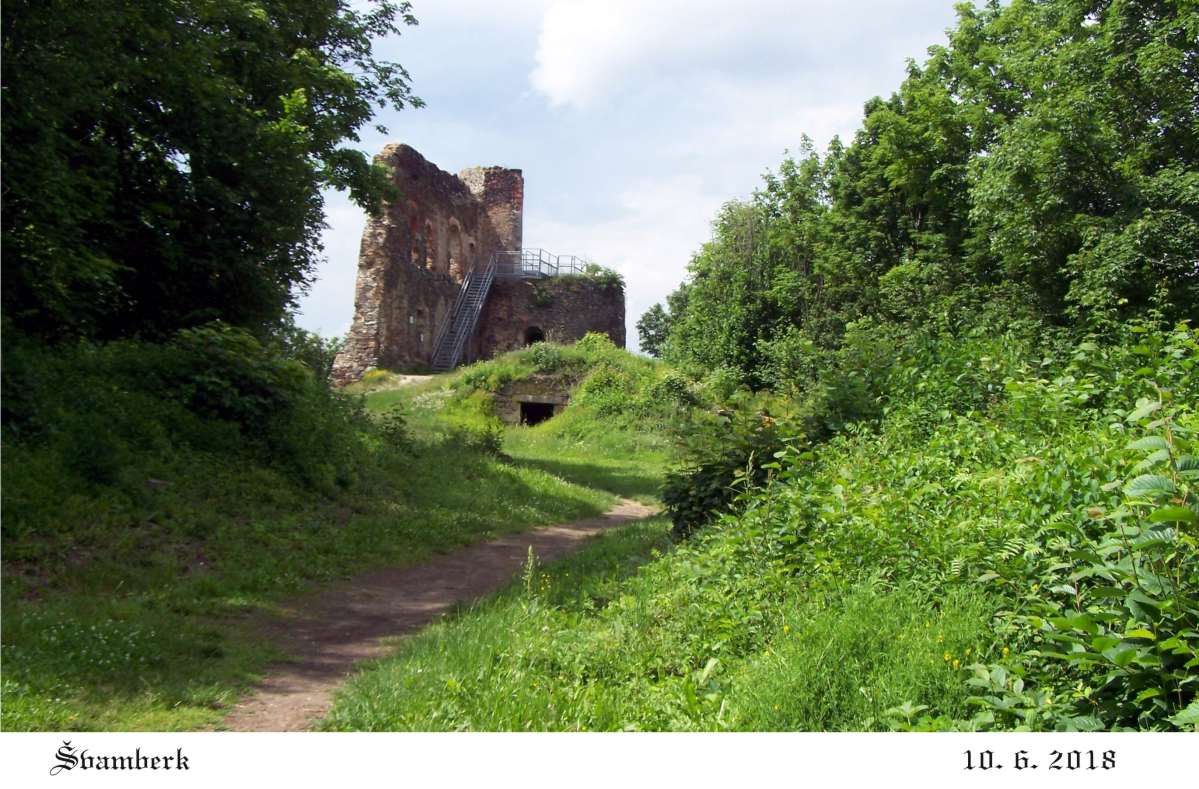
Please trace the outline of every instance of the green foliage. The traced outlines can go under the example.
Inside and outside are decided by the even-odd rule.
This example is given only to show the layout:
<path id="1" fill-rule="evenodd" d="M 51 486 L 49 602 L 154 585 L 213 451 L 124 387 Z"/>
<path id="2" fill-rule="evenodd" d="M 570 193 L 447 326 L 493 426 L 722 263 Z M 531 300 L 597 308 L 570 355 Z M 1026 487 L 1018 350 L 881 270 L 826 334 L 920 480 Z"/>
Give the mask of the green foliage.
<path id="1" fill-rule="evenodd" d="M 362 153 L 346 146 L 380 106 L 418 105 L 402 66 L 374 57 L 372 43 L 414 22 L 407 3 L 377 0 L 354 10 L 347 3 L 125 0 L 104 0 L 87 4 L 16 1 L 4 4 L 3 153 L 6 187 L 3 215 L 6 274 L 3 287 L 4 316 L 23 332 L 47 338 L 166 337 L 178 329 L 217 320 L 257 330 L 280 320 L 318 261 L 323 217 L 322 188 L 347 189 L 358 205 L 378 208 L 387 182 Z"/>
<path id="2" fill-rule="evenodd" d="M 583 265 L 580 275 L 588 280 L 608 289 L 615 289 L 623 292 L 625 288 L 624 278 L 619 273 L 612 269 L 589 261 Z"/>
<path id="3" fill-rule="evenodd" d="M 307 366 L 317 380 L 324 382 L 330 379 L 334 360 L 345 344 L 345 337 L 326 338 L 300 328 L 294 324 L 294 319 L 289 315 L 283 326 L 272 336 L 283 355 L 301 362 Z"/>
<path id="4" fill-rule="evenodd" d="M 611 504 L 613 496 L 568 483 L 560 476 L 531 464 L 512 464 L 459 434 L 425 431 L 416 408 L 397 409 L 393 401 L 380 419 L 358 423 L 361 452 L 369 453 L 356 486 L 316 495 L 283 465 L 246 447 L 247 439 L 233 426 L 221 448 L 202 451 L 172 444 L 172 425 L 147 420 L 167 442 L 157 453 L 130 444 L 136 433 L 111 433 L 127 450 L 115 484 L 85 483 L 68 467 L 72 452 L 29 439 L 6 443 L 4 458 L 3 728 L 7 730 L 171 730 L 213 727 L 278 654 L 245 626 L 245 614 L 322 583 L 376 566 L 399 566 L 509 531 L 598 514 Z M 134 401 L 116 391 L 112 368 L 104 367 L 109 395 L 99 403 L 137 404 L 137 411 L 166 419 L 186 419 L 189 412 L 176 403 L 148 396 Z M 79 366 L 97 361 L 82 351 L 60 367 L 39 368 L 68 391 L 81 381 Z M 311 462 L 325 462 L 334 436 L 314 436 Z M 144 363 L 154 346 L 125 345 L 131 360 Z M 191 417 L 199 436 L 211 431 L 217 422 Z M 119 412 L 104 411 L 96 423 L 110 426 Z M 37 395 L 53 393 L 39 385 Z"/>
<path id="5" fill-rule="evenodd" d="M 1119 470 L 1102 474 L 1101 493 L 1081 517 L 1053 519 L 1038 530 L 1033 540 L 1046 548 L 1044 559 L 1016 567 L 1018 581 L 1030 580 L 1048 592 L 1031 598 L 1016 619 L 1032 647 L 1015 666 L 977 666 L 973 683 L 984 690 L 975 700 L 983 709 L 978 722 L 988 725 L 1076 728 L 1168 729 L 1196 697 L 1199 660 L 1199 564 L 1195 560 L 1198 517 L 1191 488 L 1199 472 L 1190 439 L 1196 427 L 1194 409 L 1175 400 L 1177 389 L 1157 389 L 1153 398 L 1142 398 L 1109 430 L 1137 437 L 1109 456 Z M 1150 362 L 1168 359 L 1156 372 L 1143 367 L 1138 377 L 1193 376 L 1198 348 L 1194 335 L 1180 330 L 1167 337 L 1148 335 L 1143 345 Z M 1036 677 L 1039 690 L 1025 691 L 1026 679 Z M 1004 577 L 1012 576 L 1012 568 L 995 568 Z M 1181 391 L 1193 403 L 1193 385 Z"/>
<path id="6" fill-rule="evenodd" d="M 661 499 L 672 516 L 674 538 L 683 539 L 727 509 L 740 491 L 763 484 L 773 470 L 779 467 L 776 459 L 787 445 L 802 445 L 803 437 L 790 415 L 779 416 L 777 408 L 762 397 L 743 395 L 715 412 L 695 411 L 676 430 L 678 464 L 667 473 Z"/>
<path id="7" fill-rule="evenodd" d="M 529 361 L 537 372 L 552 372 L 557 370 L 562 366 L 563 360 L 561 347 L 550 343 L 541 342 L 531 345 L 528 352 Z"/>
<path id="8" fill-rule="evenodd" d="M 670 327 L 670 317 L 660 304 L 655 304 L 646 311 L 638 320 L 636 326 L 638 333 L 640 350 L 656 359 L 662 355 L 663 347 L 669 335 Z"/>
<path id="9" fill-rule="evenodd" d="M 467 425 L 457 427 L 451 434 L 452 441 L 461 445 L 468 451 L 493 456 L 501 456 L 503 446 L 503 428 L 498 422 L 492 421 L 481 426 Z"/>
<path id="10" fill-rule="evenodd" d="M 390 379 L 391 375 L 389 371 L 381 369 L 370 369 L 361 378 L 360 383 L 368 387 L 380 384 Z"/>
<path id="11" fill-rule="evenodd" d="M 975 8 L 963 4 L 947 46 L 933 46 L 924 65 L 910 64 L 907 77 L 894 96 L 867 102 L 861 128 L 849 147 L 835 139 L 821 156 L 806 138 L 748 201 L 727 203 L 713 221 L 713 237 L 692 258 L 688 280 L 672 297 L 665 358 L 686 370 L 728 369 L 750 388 L 792 389 L 795 377 L 825 366 L 820 352 L 836 349 L 863 319 L 909 331 L 955 334 L 987 325 L 975 316 L 990 313 L 998 330 L 1014 317 L 1113 333 L 1119 321 L 1155 308 L 1167 322 L 1199 312 L 1199 278 L 1194 263 L 1199 234 L 1199 148 L 1196 144 L 1199 14 L 1183 2 L 1081 4 L 1070 0 L 1021 0 Z"/>
<path id="12" fill-rule="evenodd" d="M 580 576 L 576 566 L 538 570 L 528 583 L 409 642 L 396 657 L 362 674 L 339 700 L 327 726 L 342 729 L 723 729 L 906 730 L 1183 728 L 1193 726 L 1196 592 L 1192 446 L 1199 392 L 1199 335 L 1183 325 L 1169 332 L 1134 323 L 1112 341 L 1044 339 L 1022 332 L 915 338 L 901 345 L 879 393 L 883 414 L 876 422 L 852 421 L 818 443 L 791 441 L 806 413 L 792 413 L 774 437 L 760 411 L 786 407 L 761 395 L 737 394 L 740 409 L 694 414 L 696 438 L 714 458 L 741 445 L 743 457 L 762 452 L 754 443 L 780 446 L 767 462 L 715 490 L 721 508 L 702 529 L 614 585 L 607 569 Z"/>
<path id="13" fill-rule="evenodd" d="M 264 344 L 246 331 L 217 323 L 180 331 L 167 344 L 126 340 L 99 346 L 60 347 L 52 351 L 12 334 L 5 369 L 5 435 L 11 449 L 21 456 L 40 458 L 49 485 L 82 485 L 85 489 L 133 503 L 143 497 L 147 477 L 160 477 L 152 468 L 200 453 L 214 453 L 277 469 L 301 484 L 327 495 L 354 486 L 370 456 L 363 434 L 371 431 L 356 400 L 337 394 L 302 361 L 286 356 L 278 344 Z M 4 533 L 52 530 L 66 500 L 60 497 L 43 500 L 21 485 L 14 485 L 5 499 L 10 508 Z"/>
<path id="14" fill-rule="evenodd" d="M 449 382 L 456 392 L 455 401 L 448 405 L 447 413 L 476 414 L 469 420 L 490 414 L 490 396 L 510 383 L 535 374 L 557 374 L 573 392 L 567 414 L 579 413 L 581 418 L 550 420 L 579 438 L 596 438 L 615 427 L 638 427 L 642 429 L 662 429 L 679 412 L 692 406 L 697 399 L 685 377 L 651 361 L 617 348 L 606 334 L 592 331 L 573 345 L 541 343 L 466 367 Z"/>

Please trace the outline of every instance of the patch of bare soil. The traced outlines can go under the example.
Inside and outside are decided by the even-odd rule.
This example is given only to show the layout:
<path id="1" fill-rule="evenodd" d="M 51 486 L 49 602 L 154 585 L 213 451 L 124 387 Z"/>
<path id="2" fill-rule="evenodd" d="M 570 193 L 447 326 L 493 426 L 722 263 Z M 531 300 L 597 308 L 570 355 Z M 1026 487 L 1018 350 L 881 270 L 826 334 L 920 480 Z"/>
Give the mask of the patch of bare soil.
<path id="1" fill-rule="evenodd" d="M 548 562 L 577 550 L 587 537 L 653 515 L 657 510 L 624 498 L 618 504 L 600 516 L 515 534 L 471 546 L 421 564 L 367 573 L 292 603 L 285 617 L 262 622 L 259 631 L 293 658 L 270 668 L 264 681 L 250 696 L 236 705 L 220 727 L 232 731 L 305 731 L 328 712 L 334 692 L 361 661 L 382 656 L 390 650 L 382 640 L 415 631 L 457 606 L 500 589 L 521 571 L 531 547 L 539 562 Z"/>

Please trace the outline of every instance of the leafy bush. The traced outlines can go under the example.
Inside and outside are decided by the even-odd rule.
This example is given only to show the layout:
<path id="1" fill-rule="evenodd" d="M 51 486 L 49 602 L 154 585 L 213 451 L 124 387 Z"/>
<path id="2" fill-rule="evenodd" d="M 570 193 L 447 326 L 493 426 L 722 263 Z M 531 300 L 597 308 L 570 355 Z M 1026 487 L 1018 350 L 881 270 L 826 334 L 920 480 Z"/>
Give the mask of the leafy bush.
<path id="1" fill-rule="evenodd" d="M 558 369 L 563 360 L 561 346 L 544 342 L 532 344 L 528 351 L 528 359 L 537 372 L 552 372 Z"/>
<path id="2" fill-rule="evenodd" d="M 245 331 L 217 323 L 183 330 L 165 344 L 128 340 L 101 345 L 78 345 L 47 349 L 13 340 L 5 368 L 5 436 L 10 448 L 30 462 L 34 455 L 42 458 L 58 486 L 105 489 L 120 500 L 135 503 L 145 496 L 146 479 L 162 475 L 160 469 L 202 452 L 276 468 L 303 485 L 329 496 L 354 485 L 371 451 L 361 437 L 372 429 L 358 400 L 336 393 L 302 361 L 285 356 L 279 343 L 264 342 Z M 13 486 L 5 532 L 51 529 L 62 504 L 51 497 L 29 496 L 35 489 Z"/>
<path id="3" fill-rule="evenodd" d="M 994 577 L 1035 584 L 1013 621 L 1030 647 L 1009 665 L 976 665 L 971 683 L 982 690 L 974 701 L 983 709 L 975 721 L 986 726 L 1159 729 L 1185 725 L 1187 708 L 1194 705 L 1199 685 L 1199 562 L 1195 561 L 1199 519 L 1192 488 L 1199 474 L 1193 439 L 1197 427 L 1193 381 L 1199 347 L 1195 335 L 1182 328 L 1166 335 L 1136 327 L 1144 341 L 1133 349 L 1145 364 L 1130 376 L 1152 386 L 1155 395 L 1139 399 L 1128 413 L 1110 423 L 1112 437 L 1131 434 L 1134 440 L 1104 456 L 1105 468 L 1095 469 L 1102 483 L 1081 513 L 1064 513 L 1040 526 L 1032 540 L 1045 552 L 1034 561 L 995 567 Z M 1090 400 L 1095 396 L 1086 375 L 1045 387 L 1047 393 Z M 1096 366 L 1085 362 L 1100 349 L 1092 344 L 1076 366 Z"/>
<path id="4" fill-rule="evenodd" d="M 360 380 L 360 383 L 370 387 L 385 382 L 391 377 L 391 373 L 387 370 L 374 368 L 367 371 Z"/>
<path id="5" fill-rule="evenodd" d="M 456 425 L 451 432 L 451 440 L 460 445 L 468 451 L 493 456 L 502 456 L 504 434 L 502 425 L 493 420 L 483 425 Z"/>
<path id="6" fill-rule="evenodd" d="M 581 276 L 604 287 L 624 290 L 625 284 L 623 277 L 616 271 L 598 264 L 589 262 L 583 265 Z"/>
<path id="7" fill-rule="evenodd" d="M 674 537 L 684 538 L 728 508 L 739 492 L 762 484 L 778 465 L 777 458 L 787 446 L 797 446 L 803 443 L 802 433 L 788 416 L 772 416 L 772 403 L 762 396 L 746 396 L 714 412 L 696 411 L 675 430 L 679 463 L 667 473 L 662 496 L 663 501 L 672 518 Z"/>

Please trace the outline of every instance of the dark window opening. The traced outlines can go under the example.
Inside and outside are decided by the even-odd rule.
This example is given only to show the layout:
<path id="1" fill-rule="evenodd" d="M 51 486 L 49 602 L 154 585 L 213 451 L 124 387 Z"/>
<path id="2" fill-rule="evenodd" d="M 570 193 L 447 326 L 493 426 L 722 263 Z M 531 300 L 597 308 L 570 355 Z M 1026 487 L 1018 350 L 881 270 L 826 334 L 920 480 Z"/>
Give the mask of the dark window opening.
<path id="1" fill-rule="evenodd" d="M 520 423 L 532 426 L 547 420 L 554 416 L 554 404 L 550 403 L 522 402 L 520 405 Z"/>
<path id="2" fill-rule="evenodd" d="M 539 327 L 531 326 L 525 331 L 525 345 L 531 345 L 535 343 L 545 341 L 545 334 Z"/>

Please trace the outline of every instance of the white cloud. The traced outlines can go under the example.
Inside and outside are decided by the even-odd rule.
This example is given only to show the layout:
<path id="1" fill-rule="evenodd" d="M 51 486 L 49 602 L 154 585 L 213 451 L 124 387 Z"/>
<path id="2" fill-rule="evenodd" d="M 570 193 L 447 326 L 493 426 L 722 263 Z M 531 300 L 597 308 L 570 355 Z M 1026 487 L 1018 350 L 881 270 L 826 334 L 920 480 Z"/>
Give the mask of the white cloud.
<path id="1" fill-rule="evenodd" d="M 705 191 L 703 180 L 695 175 L 677 175 L 658 180 L 641 179 L 616 197 L 620 210 L 616 216 L 603 222 L 561 222 L 550 216 L 531 214 L 526 217 L 525 236 L 557 253 L 579 254 L 617 271 L 624 276 L 626 283 L 626 330 L 629 346 L 636 348 L 635 322 L 643 312 L 675 289 L 684 277 L 686 265 L 699 244 L 710 236 L 710 221 L 726 196 Z"/>
<path id="2" fill-rule="evenodd" d="M 337 336 L 345 334 L 349 330 L 352 318 L 360 239 L 366 219 L 365 212 L 350 201 L 345 193 L 327 192 L 325 196 L 326 221 L 329 226 L 322 235 L 326 261 L 316 273 L 316 278 L 308 294 L 301 298 L 297 323 L 304 328 L 325 336 Z"/>
<path id="3" fill-rule="evenodd" d="M 547 9 L 542 19 L 531 84 L 556 106 L 572 105 L 586 110 L 656 83 L 681 77 L 689 83 L 715 73 L 738 75 L 755 82 L 824 76 L 810 81 L 808 86 L 820 92 L 836 91 L 861 73 L 870 72 L 882 60 L 897 60 L 891 67 L 898 68 L 905 56 L 919 56 L 932 41 L 927 38 L 929 14 L 949 20 L 948 3 L 940 0 L 865 0 L 853 3 L 830 3 L 823 0 L 742 0 L 735 4 L 713 0 L 558 0 Z"/>
<path id="4" fill-rule="evenodd" d="M 786 149 L 796 149 L 804 132 L 822 146 L 834 133 L 849 137 L 860 124 L 862 104 L 871 96 L 890 94 L 903 80 L 905 58 L 921 59 L 953 21 L 952 0 L 740 0 L 736 5 L 708 0 L 451 0 L 438 4 L 419 0 L 414 10 L 422 24 L 390 44 L 394 56 L 412 70 L 415 92 L 430 101 L 427 109 L 379 118 L 393 130 L 388 139 L 408 142 L 445 170 L 485 163 L 524 168 L 526 180 L 525 242 L 561 253 L 585 254 L 625 275 L 630 346 L 635 343 L 634 321 L 682 281 L 689 258 L 710 235 L 710 222 L 723 201 L 749 196 L 764 169 L 776 167 Z M 345 331 L 351 318 L 358 243 L 365 216 L 342 195 L 329 195 L 328 262 L 303 305 L 302 325 L 328 333 Z M 382 142 L 371 135 L 365 143 L 373 154 Z"/>

